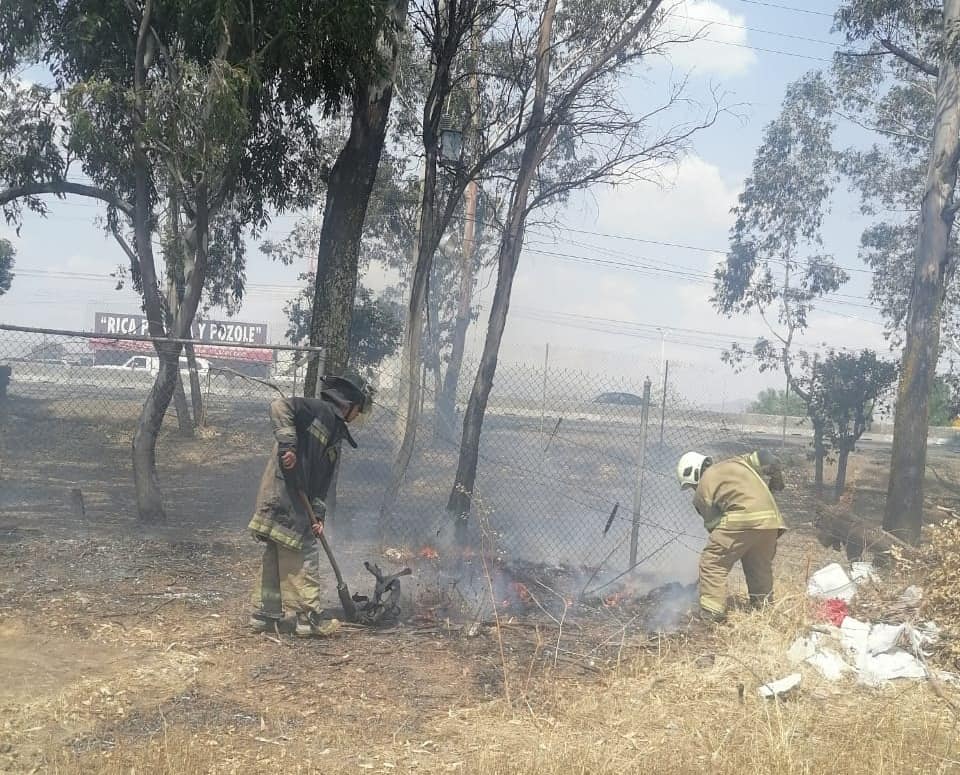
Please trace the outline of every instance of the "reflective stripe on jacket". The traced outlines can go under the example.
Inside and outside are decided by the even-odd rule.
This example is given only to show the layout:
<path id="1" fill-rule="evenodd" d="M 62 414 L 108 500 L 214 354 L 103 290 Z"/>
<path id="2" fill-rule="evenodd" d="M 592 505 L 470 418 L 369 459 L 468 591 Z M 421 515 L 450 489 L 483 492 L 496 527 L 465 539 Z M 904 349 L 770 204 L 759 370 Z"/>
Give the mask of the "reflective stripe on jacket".
<path id="1" fill-rule="evenodd" d="M 303 510 L 296 490 L 301 488 L 312 503 L 325 500 L 335 471 L 338 453 L 337 444 L 348 436 L 346 425 L 336 407 L 325 399 L 296 397 L 275 399 L 269 408 L 276 441 L 262 476 L 255 512 L 248 527 L 256 537 L 274 541 L 298 552 L 310 530 L 310 518 Z M 285 474 L 279 463 L 279 453 L 289 449 L 296 450 L 297 468 Z"/>
<path id="2" fill-rule="evenodd" d="M 775 500 L 762 474 L 768 466 L 761 465 L 761 456 L 755 452 L 748 455 L 728 459 L 711 465 L 701 476 L 694 498 L 694 506 L 704 520 L 705 527 L 709 532 L 718 527 L 734 529 L 786 529 L 785 524 Z"/>

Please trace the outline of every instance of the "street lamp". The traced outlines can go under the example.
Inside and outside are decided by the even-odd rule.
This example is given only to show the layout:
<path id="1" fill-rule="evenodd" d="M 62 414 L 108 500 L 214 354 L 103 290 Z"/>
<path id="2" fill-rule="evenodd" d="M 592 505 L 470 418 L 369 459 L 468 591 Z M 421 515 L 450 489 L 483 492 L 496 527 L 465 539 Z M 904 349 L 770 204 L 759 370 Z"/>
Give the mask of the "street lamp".
<path id="1" fill-rule="evenodd" d="M 455 128 L 450 125 L 449 119 L 445 117 L 442 124 L 440 132 L 440 147 L 439 151 L 440 163 L 446 166 L 458 167 L 462 164 L 463 141 L 463 131 Z"/>

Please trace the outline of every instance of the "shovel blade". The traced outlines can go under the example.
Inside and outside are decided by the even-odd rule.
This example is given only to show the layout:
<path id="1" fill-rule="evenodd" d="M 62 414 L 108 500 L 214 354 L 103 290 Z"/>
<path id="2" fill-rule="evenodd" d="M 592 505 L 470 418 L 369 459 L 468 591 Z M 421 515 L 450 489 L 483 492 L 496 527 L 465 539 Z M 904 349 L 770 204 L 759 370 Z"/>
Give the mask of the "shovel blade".
<path id="1" fill-rule="evenodd" d="M 337 590 L 338 594 L 344 613 L 346 620 L 354 623 L 357 619 L 357 611 L 356 606 L 345 583 L 338 585 Z"/>

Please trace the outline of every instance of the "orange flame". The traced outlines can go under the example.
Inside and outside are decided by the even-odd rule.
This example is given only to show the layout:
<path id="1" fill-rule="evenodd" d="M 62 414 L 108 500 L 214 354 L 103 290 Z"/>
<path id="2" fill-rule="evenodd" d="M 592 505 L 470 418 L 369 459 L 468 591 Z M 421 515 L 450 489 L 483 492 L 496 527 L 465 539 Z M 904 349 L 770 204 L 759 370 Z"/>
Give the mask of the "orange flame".
<path id="1" fill-rule="evenodd" d="M 430 560 L 434 560 L 439 559 L 439 555 L 438 551 L 434 548 L 429 546 L 424 546 L 419 553 L 419 556 L 424 559 Z"/>
<path id="2" fill-rule="evenodd" d="M 625 591 L 622 590 L 611 594 L 604 598 L 603 603 L 604 607 L 610 608 L 618 606 L 629 598 L 629 594 Z"/>

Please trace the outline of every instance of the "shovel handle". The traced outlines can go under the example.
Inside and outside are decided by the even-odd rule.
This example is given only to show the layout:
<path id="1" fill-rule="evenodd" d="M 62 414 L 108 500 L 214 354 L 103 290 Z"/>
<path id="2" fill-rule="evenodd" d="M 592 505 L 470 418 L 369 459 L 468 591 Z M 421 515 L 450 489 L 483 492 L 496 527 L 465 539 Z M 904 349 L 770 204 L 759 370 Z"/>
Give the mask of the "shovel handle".
<path id="1" fill-rule="evenodd" d="M 329 546 L 325 534 L 321 532 L 319 539 L 324 550 L 332 567 L 339 587 L 344 585 L 342 574 Z M 306 495 L 302 490 L 297 490 L 298 496 L 311 521 L 311 523 L 315 525 L 320 523 Z"/>

